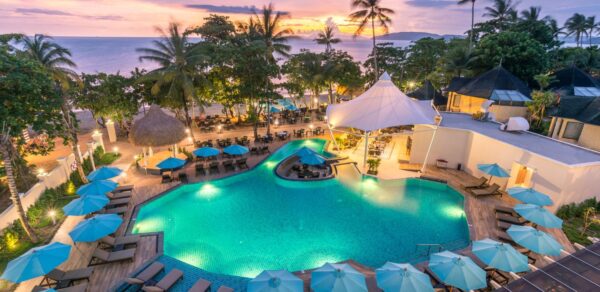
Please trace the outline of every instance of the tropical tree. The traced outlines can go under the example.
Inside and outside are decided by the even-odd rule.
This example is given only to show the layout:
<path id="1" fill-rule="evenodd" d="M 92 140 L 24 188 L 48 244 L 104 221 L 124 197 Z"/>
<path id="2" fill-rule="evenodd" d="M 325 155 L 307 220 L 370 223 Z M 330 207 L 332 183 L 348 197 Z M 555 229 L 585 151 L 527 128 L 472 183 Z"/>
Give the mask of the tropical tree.
<path id="1" fill-rule="evenodd" d="M 334 27 L 330 25 L 329 25 L 325 27 L 323 31 L 319 32 L 318 36 L 314 41 L 318 44 L 325 45 L 326 47 L 325 53 L 326 52 L 327 53 L 331 51 L 333 46 L 331 45 L 336 44 L 341 42 L 341 39 L 335 37 L 334 34 Z"/>
<path id="2" fill-rule="evenodd" d="M 493 3 L 491 7 L 485 7 L 485 11 L 484 16 L 492 18 L 492 21 L 495 26 L 496 30 L 501 31 L 507 28 L 508 24 L 517 18 L 517 12 L 515 8 L 518 3 L 514 2 L 511 0 L 493 0 Z"/>
<path id="3" fill-rule="evenodd" d="M 38 238 L 28 221 L 25 211 L 22 205 L 15 181 L 15 172 L 13 168 L 14 160 L 23 158 L 16 148 L 25 144 L 22 131 L 31 127 L 35 132 L 48 134 L 48 146 L 43 153 L 50 150 L 53 145 L 53 138 L 59 133 L 63 132 L 63 117 L 61 111 L 62 99 L 57 93 L 53 78 L 39 62 L 10 53 L 6 50 L 0 50 L 0 74 L 1 78 L 0 87 L 0 109 L 0 151 L 5 169 L 10 197 L 18 215 L 19 220 L 25 232 L 32 242 L 37 242 Z M 32 151 L 37 147 L 26 147 Z"/>
<path id="4" fill-rule="evenodd" d="M 396 84 L 401 84 L 403 80 L 405 67 L 408 56 L 408 49 L 396 46 L 390 42 L 376 44 L 375 51 L 368 55 L 367 59 L 363 64 L 366 70 L 366 75 L 369 76 L 373 75 L 376 65 L 382 71 L 387 72 L 391 75 L 392 81 Z M 371 79 L 371 83 L 377 81 Z M 377 59 L 375 59 L 375 55 L 377 55 Z"/>
<path id="5" fill-rule="evenodd" d="M 64 127 L 66 131 L 63 137 L 65 143 L 69 143 L 75 158 L 76 165 L 78 173 L 83 183 L 88 182 L 83 169 L 80 150 L 78 146 L 77 121 L 72 109 L 72 100 L 67 94 L 71 86 L 72 80 L 77 78 L 77 74 L 71 69 L 77 66 L 71 59 L 71 52 L 65 48 L 52 41 L 51 37 L 40 34 L 36 34 L 33 38 L 25 37 L 21 40 L 24 45 L 24 51 L 27 56 L 43 65 L 51 75 L 55 82 L 57 94 L 62 98 L 62 104 L 61 108 L 62 112 Z"/>
<path id="6" fill-rule="evenodd" d="M 374 80 L 376 80 L 379 76 L 376 45 L 375 22 L 383 29 L 386 34 L 389 30 L 389 26 L 392 22 L 390 15 L 395 13 L 394 10 L 380 6 L 382 0 L 352 0 L 352 9 L 359 9 L 349 15 L 351 21 L 358 22 L 358 26 L 354 34 L 355 37 L 361 35 L 369 23 L 371 24 L 373 53 L 374 63 Z"/>
<path id="7" fill-rule="evenodd" d="M 473 41 L 474 26 L 474 22 L 475 4 L 476 0 L 458 0 L 458 5 L 464 5 L 468 3 L 471 3 L 471 28 L 469 32 L 469 51 L 472 49 Z"/>
<path id="8" fill-rule="evenodd" d="M 532 6 L 527 10 L 525 10 L 521 11 L 521 19 L 525 21 L 536 21 L 540 20 L 541 12 L 541 7 L 539 6 Z"/>
<path id="9" fill-rule="evenodd" d="M 583 14 L 576 13 L 568 19 L 567 19 L 564 26 L 567 32 L 566 36 L 574 36 L 578 47 L 582 45 L 584 35 L 587 35 L 587 31 L 588 27 L 587 19 Z"/>
<path id="10" fill-rule="evenodd" d="M 599 30 L 600 30 L 600 22 L 596 23 L 596 19 L 595 16 L 591 16 L 587 17 L 586 21 L 588 32 L 587 32 L 590 48 L 592 45 L 592 40 L 594 33 L 594 31 Z"/>
<path id="11" fill-rule="evenodd" d="M 275 63 L 274 53 L 277 53 L 287 58 L 291 49 L 290 45 L 286 44 L 293 34 L 293 30 L 282 28 L 281 22 L 284 15 L 280 11 L 275 12 L 272 2 L 268 6 L 264 6 L 261 12 L 254 14 L 254 22 L 249 23 L 256 31 L 257 37 L 264 42 L 267 49 L 267 53 L 270 61 Z"/>
<path id="12" fill-rule="evenodd" d="M 193 99 L 198 99 L 196 85 L 200 83 L 200 69 L 208 57 L 204 54 L 200 47 L 190 42 L 187 34 L 182 33 L 179 24 L 175 23 L 170 23 L 167 31 L 157 28 L 162 35 L 162 39 L 153 41 L 153 48 L 139 48 L 135 50 L 142 54 L 139 58 L 140 61 L 150 61 L 158 64 L 160 67 L 149 72 L 140 81 L 149 80 L 155 81 L 152 90 L 152 94 L 162 96 L 183 108 L 185 116 L 185 123 L 188 128 L 192 129 L 192 120 L 189 113 L 189 104 Z M 193 131 L 190 131 L 192 140 L 195 140 Z"/>

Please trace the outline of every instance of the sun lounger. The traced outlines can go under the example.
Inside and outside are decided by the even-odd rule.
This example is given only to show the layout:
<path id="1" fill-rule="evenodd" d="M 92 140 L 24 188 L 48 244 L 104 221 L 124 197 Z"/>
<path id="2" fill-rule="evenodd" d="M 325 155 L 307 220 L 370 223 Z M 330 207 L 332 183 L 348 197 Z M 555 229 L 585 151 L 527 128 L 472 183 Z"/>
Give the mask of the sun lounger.
<path id="1" fill-rule="evenodd" d="M 218 166 L 218 162 L 216 161 L 214 161 L 209 164 L 209 174 L 218 174 L 220 172 Z"/>
<path id="2" fill-rule="evenodd" d="M 153 262 L 153 263 L 146 267 L 145 269 L 135 276 L 130 278 L 126 278 L 124 281 L 129 284 L 134 285 L 142 285 L 149 281 L 164 269 L 164 265 L 162 263 L 158 262 Z"/>
<path id="3" fill-rule="evenodd" d="M 484 189 L 469 189 L 470 193 L 477 197 L 481 196 L 498 195 L 502 195 L 500 191 L 499 193 L 500 187 L 500 186 L 496 184 L 492 184 L 492 185 Z"/>
<path id="4" fill-rule="evenodd" d="M 205 292 L 209 290 L 212 283 L 204 279 L 200 279 L 187 291 L 190 292 Z"/>
<path id="5" fill-rule="evenodd" d="M 107 210 L 108 209 L 116 207 L 125 206 L 129 204 L 130 200 L 130 198 L 121 198 L 119 199 L 111 199 L 107 205 L 106 206 Z"/>
<path id="6" fill-rule="evenodd" d="M 478 180 L 472 183 L 468 184 L 464 184 L 462 185 L 465 189 L 474 188 L 481 188 L 486 186 L 487 180 L 485 177 L 480 177 Z"/>
<path id="7" fill-rule="evenodd" d="M 132 191 L 123 191 L 119 192 L 115 192 L 117 193 L 111 192 L 107 193 L 107 197 L 112 200 L 112 199 L 116 199 L 129 198 L 132 196 Z"/>
<path id="8" fill-rule="evenodd" d="M 76 270 L 63 271 L 59 269 L 55 269 L 46 274 L 44 278 L 40 284 L 40 286 L 45 287 L 55 285 L 60 288 L 61 287 L 65 287 L 70 285 L 72 281 L 89 280 L 89 278 L 92 274 L 95 268 L 92 267 L 86 267 L 88 268 L 74 269 Z"/>
<path id="9" fill-rule="evenodd" d="M 103 209 L 98 212 L 100 214 L 113 214 L 124 215 L 128 208 L 129 207 L 125 206 L 123 207 L 113 208 L 107 209 Z"/>
<path id="10" fill-rule="evenodd" d="M 231 288 L 223 285 L 218 288 L 217 292 L 234 292 L 234 289 Z"/>
<path id="11" fill-rule="evenodd" d="M 183 272 L 177 269 L 173 269 L 159 281 L 159 282 L 152 286 L 145 286 L 141 289 L 144 291 L 151 292 L 167 291 L 168 290 L 180 280 L 181 280 L 183 276 Z"/>
<path id="12" fill-rule="evenodd" d="M 115 262 L 128 261 L 133 261 L 135 256 L 136 248 L 128 249 L 117 251 L 112 252 L 97 248 L 94 252 L 91 260 L 89 264 L 90 266 L 95 265 L 111 263 Z"/>
<path id="13" fill-rule="evenodd" d="M 54 288 L 55 291 L 62 292 L 84 292 L 87 290 L 88 284 L 84 283 L 85 284 L 81 284 L 58 289 Z M 46 287 L 35 286 L 32 290 L 34 292 L 39 292 L 46 291 L 49 289 Z"/>
<path id="14" fill-rule="evenodd" d="M 493 280 L 503 285 L 508 284 L 508 282 L 509 278 L 507 274 L 501 271 L 494 268 L 488 266 L 484 263 L 479 260 L 479 258 L 468 252 L 457 252 L 460 254 L 464 256 L 468 257 L 477 265 L 487 273 L 487 278 L 489 283 L 489 280 Z"/>
<path id="15" fill-rule="evenodd" d="M 222 165 L 226 172 L 229 171 L 234 171 L 235 169 L 234 165 L 232 160 L 224 160 L 226 161 L 222 161 Z"/>
<path id="16" fill-rule="evenodd" d="M 523 218 L 524 217 L 518 217 L 504 213 L 496 213 L 496 217 L 498 221 L 503 221 L 512 224 L 518 225 L 522 225 L 528 221 Z"/>
<path id="17" fill-rule="evenodd" d="M 116 193 L 130 191 L 132 191 L 134 187 L 134 185 L 122 185 L 124 186 L 119 186 L 111 192 Z"/>
<path id="18" fill-rule="evenodd" d="M 235 163 L 239 169 L 248 169 L 249 167 L 247 163 L 247 159 L 246 158 L 237 159 Z"/>
<path id="19" fill-rule="evenodd" d="M 181 183 L 188 183 L 188 178 L 186 173 L 182 172 L 178 174 L 178 178 Z"/>
<path id="20" fill-rule="evenodd" d="M 197 175 L 206 175 L 206 169 L 207 169 L 203 163 L 196 163 L 195 166 L 195 170 Z"/>
<path id="21" fill-rule="evenodd" d="M 141 237 L 138 235 L 130 235 L 128 236 L 124 236 L 118 237 L 108 236 L 104 237 L 100 240 L 100 244 L 105 246 L 114 247 L 118 246 L 137 245 Z"/>
<path id="22" fill-rule="evenodd" d="M 498 213 L 502 213 L 509 214 L 514 216 L 519 217 L 518 213 L 511 207 L 501 206 L 496 206 L 495 208 L 495 212 Z"/>
<path id="23" fill-rule="evenodd" d="M 161 183 L 167 183 L 172 182 L 172 177 L 168 174 L 163 174 L 162 176 Z"/>

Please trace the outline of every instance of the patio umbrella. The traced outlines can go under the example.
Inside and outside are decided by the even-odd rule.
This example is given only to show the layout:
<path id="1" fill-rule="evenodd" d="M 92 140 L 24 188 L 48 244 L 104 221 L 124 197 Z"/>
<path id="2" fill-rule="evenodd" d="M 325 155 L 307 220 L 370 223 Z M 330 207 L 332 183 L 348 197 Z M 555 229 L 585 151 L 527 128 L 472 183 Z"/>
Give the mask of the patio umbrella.
<path id="1" fill-rule="evenodd" d="M 271 113 L 279 113 L 281 110 L 278 108 L 274 106 L 271 106 L 269 110 Z"/>
<path id="2" fill-rule="evenodd" d="M 314 154 L 315 152 L 315 151 L 305 146 L 303 146 L 303 147 L 296 151 L 295 155 L 299 157 L 302 157 L 307 155 Z"/>
<path id="3" fill-rule="evenodd" d="M 492 164 L 478 164 L 477 167 L 479 170 L 491 176 L 489 180 L 490 182 L 493 176 L 500 177 L 510 177 L 510 174 L 496 163 Z"/>
<path id="4" fill-rule="evenodd" d="M 96 180 L 98 181 L 93 181 L 78 188 L 76 192 L 78 195 L 83 196 L 93 195 L 94 196 L 100 196 L 104 195 L 108 192 L 112 191 L 116 188 L 118 184 L 116 182 L 104 180 Z"/>
<path id="5" fill-rule="evenodd" d="M 319 155 L 313 152 L 312 154 L 308 154 L 303 156 L 300 158 L 300 162 L 307 165 L 319 165 L 323 164 L 326 160 L 326 159 Z"/>
<path id="6" fill-rule="evenodd" d="M 115 214 L 104 214 L 100 215 L 96 215 L 89 219 L 83 221 L 78 224 L 69 234 L 74 242 L 92 242 L 97 240 L 110 234 L 115 232 L 122 223 L 122 218 Z"/>
<path id="7" fill-rule="evenodd" d="M 303 292 L 303 281 L 288 271 L 282 270 L 265 270 L 256 277 L 248 282 L 247 291 L 250 292 Z"/>
<path id="8" fill-rule="evenodd" d="M 232 155 L 241 155 L 245 154 L 249 152 L 248 148 L 240 145 L 234 144 L 224 148 L 223 152 Z"/>
<path id="9" fill-rule="evenodd" d="M 311 277 L 311 282 L 310 287 L 315 292 L 354 292 L 367 291 L 365 276 L 346 263 L 336 264 L 326 263 L 326 264 L 312 272 Z"/>
<path id="10" fill-rule="evenodd" d="M 538 225 L 549 228 L 561 228 L 564 221 L 553 214 L 543 207 L 531 204 L 519 204 L 514 207 L 514 209 L 517 213 L 526 219 Z"/>
<path id="11" fill-rule="evenodd" d="M 200 147 L 202 148 L 195 149 L 193 152 L 194 155 L 198 157 L 205 157 L 203 158 L 215 156 L 219 154 L 221 152 L 217 149 L 212 147 Z"/>
<path id="12" fill-rule="evenodd" d="M 33 248 L 17 258 L 9 262 L 1 278 L 10 281 L 14 283 L 18 283 L 47 274 L 63 262 L 68 259 L 71 247 L 72 246 L 57 242 L 54 242 L 47 245 L 36 247 Z"/>
<path id="13" fill-rule="evenodd" d="M 90 181 L 104 180 L 112 178 L 117 176 L 121 174 L 122 170 L 118 168 L 114 167 L 111 167 L 103 166 L 99 168 L 90 173 L 87 177 Z"/>
<path id="14" fill-rule="evenodd" d="M 105 196 L 95 195 L 89 195 L 73 200 L 68 204 L 63 207 L 64 215 L 75 216 L 79 216 L 86 215 L 99 210 L 106 206 L 109 202 L 109 198 Z"/>
<path id="15" fill-rule="evenodd" d="M 456 287 L 463 290 L 474 290 L 487 287 L 486 276 L 486 272 L 474 263 L 470 258 L 453 253 L 449 251 L 439 252 L 430 256 L 429 266 L 434 273 L 446 284 Z"/>
<path id="16" fill-rule="evenodd" d="M 170 157 L 166 159 L 157 164 L 158 169 L 171 169 L 169 170 L 180 168 L 184 166 L 185 162 L 185 160 L 173 157 Z"/>
<path id="17" fill-rule="evenodd" d="M 507 231 L 510 237 L 518 244 L 537 253 L 547 255 L 556 256 L 560 255 L 560 251 L 562 250 L 562 246 L 550 235 L 544 232 L 538 230 L 530 226 L 526 226 L 512 225 Z"/>
<path id="18" fill-rule="evenodd" d="M 472 247 L 472 251 L 481 261 L 490 266 L 497 269 L 508 272 L 515 272 L 515 273 L 527 271 L 529 270 L 527 257 L 514 249 L 511 245 L 495 241 L 489 238 L 477 241 L 474 241 Z"/>
<path id="19" fill-rule="evenodd" d="M 376 274 L 377 286 L 384 291 L 395 291 L 399 292 L 406 291 L 434 291 L 429 277 L 409 264 L 400 264 L 388 262 L 376 270 Z"/>
<path id="20" fill-rule="evenodd" d="M 532 204 L 540 206 L 549 206 L 553 204 L 551 198 L 547 195 L 537 191 L 532 188 L 513 187 L 506 190 L 513 197 L 523 202 L 528 204 Z"/>

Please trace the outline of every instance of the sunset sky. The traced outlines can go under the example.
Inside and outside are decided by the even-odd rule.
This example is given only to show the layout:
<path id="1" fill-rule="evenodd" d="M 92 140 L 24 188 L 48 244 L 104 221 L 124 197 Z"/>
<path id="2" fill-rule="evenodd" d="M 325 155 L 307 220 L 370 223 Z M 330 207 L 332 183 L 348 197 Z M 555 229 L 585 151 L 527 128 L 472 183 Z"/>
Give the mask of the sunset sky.
<path id="1" fill-rule="evenodd" d="M 254 7 L 259 8 L 270 1 L 212 0 L 81 0 L 76 1 L 58 0 L 45 1 L 33 0 L 22 1 L 10 0 L 0 0 L 0 33 L 16 32 L 29 34 L 42 33 L 58 36 L 156 36 L 155 26 L 164 26 L 171 21 L 176 21 L 186 25 L 196 25 L 202 23 L 202 18 L 211 13 L 231 15 L 232 20 L 246 20 Z M 468 29 L 470 22 L 470 6 L 456 6 L 456 0 L 383 0 L 381 5 L 396 10 L 390 31 L 421 31 L 445 34 L 461 34 Z M 276 9 L 290 14 L 284 23 L 299 34 L 310 34 L 320 29 L 328 22 L 336 24 L 341 32 L 350 35 L 354 30 L 354 25 L 348 21 L 347 16 L 351 11 L 350 0 L 273 0 Z M 542 5 L 542 15 L 553 15 L 561 23 L 576 11 L 588 15 L 595 15 L 600 21 L 600 0 L 573 0 L 565 1 L 543 0 L 523 0 L 518 7 L 524 9 L 533 5 Z M 484 7 L 491 4 L 491 0 L 477 0 L 476 18 L 480 19 Z"/>

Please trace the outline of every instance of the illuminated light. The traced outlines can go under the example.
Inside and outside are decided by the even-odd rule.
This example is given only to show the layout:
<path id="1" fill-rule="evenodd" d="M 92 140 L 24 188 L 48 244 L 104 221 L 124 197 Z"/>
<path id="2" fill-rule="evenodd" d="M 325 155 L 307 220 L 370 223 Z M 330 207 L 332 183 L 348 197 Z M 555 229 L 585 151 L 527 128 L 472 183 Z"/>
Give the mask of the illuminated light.
<path id="1" fill-rule="evenodd" d="M 277 164 L 276 162 L 272 161 L 267 161 L 263 164 L 268 168 L 271 169 L 275 167 Z"/>
<path id="2" fill-rule="evenodd" d="M 45 174 L 45 170 L 43 168 L 39 168 L 37 172 L 38 172 L 39 175 L 44 175 Z"/>
<path id="3" fill-rule="evenodd" d="M 53 223 L 54 226 L 56 223 L 56 215 L 57 215 L 55 210 L 52 209 L 48 211 L 48 215 L 51 219 Z"/>
<path id="4" fill-rule="evenodd" d="M 165 221 L 163 218 L 159 218 L 155 217 L 156 218 L 147 218 L 136 222 L 136 233 L 140 233 L 155 232 L 164 230 L 165 226 Z"/>
<path id="5" fill-rule="evenodd" d="M 318 103 L 319 101 L 319 99 L 317 98 L 315 98 L 313 99 L 315 103 Z"/>
<path id="6" fill-rule="evenodd" d="M 119 149 L 119 148 L 115 146 L 114 148 L 113 146 L 113 151 L 114 153 L 118 153 Z"/>
<path id="7" fill-rule="evenodd" d="M 212 184 L 208 183 L 207 183 L 203 185 L 202 186 L 198 192 L 198 194 L 200 197 L 207 198 L 212 198 L 216 196 L 220 193 L 220 189 Z"/>
<path id="8" fill-rule="evenodd" d="M 457 206 L 448 206 L 443 209 L 443 211 L 446 215 L 447 216 L 453 218 L 463 218 L 465 215 L 465 213 L 463 209 Z"/>
<path id="9" fill-rule="evenodd" d="M 193 141 L 192 137 L 188 136 L 187 138 L 188 142 L 193 142 Z"/>
<path id="10" fill-rule="evenodd" d="M 110 119 L 108 119 L 106 123 L 106 124 L 111 125 L 109 124 L 114 124 L 114 122 Z"/>
<path id="11" fill-rule="evenodd" d="M 190 129 L 188 128 L 186 128 L 185 131 L 185 133 L 189 134 L 190 133 Z"/>
<path id="12" fill-rule="evenodd" d="M 98 135 L 101 133 L 97 130 L 94 130 L 93 135 Z"/>
<path id="13" fill-rule="evenodd" d="M 314 127 L 313 123 L 312 125 L 311 123 L 309 126 L 310 129 L 313 129 Z"/>
<path id="14" fill-rule="evenodd" d="M 134 160 L 138 160 L 139 159 L 139 155 L 134 155 L 133 159 L 134 157 Z"/>

